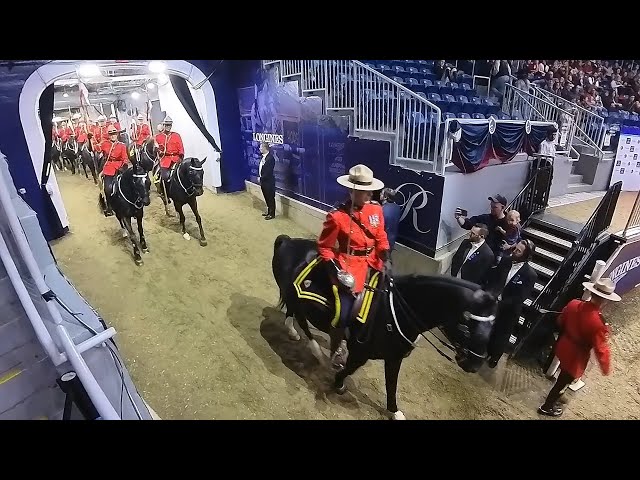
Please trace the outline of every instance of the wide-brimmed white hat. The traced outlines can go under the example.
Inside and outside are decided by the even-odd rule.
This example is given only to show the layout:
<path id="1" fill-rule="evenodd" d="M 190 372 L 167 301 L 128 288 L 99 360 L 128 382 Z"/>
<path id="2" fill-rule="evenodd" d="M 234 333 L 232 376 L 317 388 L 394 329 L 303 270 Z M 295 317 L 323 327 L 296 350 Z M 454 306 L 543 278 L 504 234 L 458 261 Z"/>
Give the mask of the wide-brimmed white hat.
<path id="1" fill-rule="evenodd" d="M 337 183 L 350 189 L 366 191 L 375 191 L 384 188 L 384 183 L 378 179 L 374 178 L 372 170 L 365 165 L 359 164 L 349 169 L 348 175 L 343 175 L 337 178 Z"/>
<path id="2" fill-rule="evenodd" d="M 584 288 L 597 295 L 608 300 L 614 301 L 616 302 L 621 300 L 621 297 L 615 293 L 615 284 L 609 277 L 599 279 L 595 282 L 583 282 Z"/>

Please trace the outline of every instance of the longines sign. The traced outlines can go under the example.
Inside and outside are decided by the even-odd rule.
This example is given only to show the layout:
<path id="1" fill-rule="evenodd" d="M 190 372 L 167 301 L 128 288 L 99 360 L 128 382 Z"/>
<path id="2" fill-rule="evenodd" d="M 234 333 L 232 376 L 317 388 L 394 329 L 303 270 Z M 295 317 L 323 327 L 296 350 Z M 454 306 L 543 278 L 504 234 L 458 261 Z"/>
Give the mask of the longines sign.
<path id="1" fill-rule="evenodd" d="M 253 140 L 260 142 L 266 142 L 274 144 L 283 144 L 283 135 L 279 134 L 265 133 L 257 132 L 253 132 Z"/>

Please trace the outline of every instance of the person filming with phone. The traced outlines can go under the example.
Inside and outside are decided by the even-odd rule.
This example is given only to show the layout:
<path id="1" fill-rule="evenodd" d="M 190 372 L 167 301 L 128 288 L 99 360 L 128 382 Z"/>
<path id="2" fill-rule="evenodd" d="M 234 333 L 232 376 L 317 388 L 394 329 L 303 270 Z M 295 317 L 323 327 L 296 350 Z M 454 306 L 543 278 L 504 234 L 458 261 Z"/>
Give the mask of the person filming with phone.
<path id="1" fill-rule="evenodd" d="M 490 213 L 483 214 L 467 218 L 467 211 L 461 208 L 456 208 L 455 217 L 459 225 L 466 230 L 471 230 L 476 224 L 483 224 L 487 226 L 488 234 L 485 241 L 495 255 L 501 252 L 502 231 L 508 230 L 508 225 L 506 216 L 504 212 L 508 202 L 503 195 L 497 194 L 492 197 L 488 197 L 490 204 Z"/>

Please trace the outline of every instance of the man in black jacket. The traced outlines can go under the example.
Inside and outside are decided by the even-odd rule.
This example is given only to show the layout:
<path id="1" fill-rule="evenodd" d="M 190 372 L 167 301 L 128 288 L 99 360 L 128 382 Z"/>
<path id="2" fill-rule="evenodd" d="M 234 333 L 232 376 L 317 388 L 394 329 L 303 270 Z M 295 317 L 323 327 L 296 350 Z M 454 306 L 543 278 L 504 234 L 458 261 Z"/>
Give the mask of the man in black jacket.
<path id="1" fill-rule="evenodd" d="M 477 284 L 483 287 L 486 282 L 488 273 L 495 261 L 495 257 L 491 249 L 487 244 L 485 240 L 488 234 L 488 229 L 485 224 L 479 223 L 472 227 L 468 238 L 463 241 L 454 255 L 452 259 L 451 268 L 451 275 Z"/>
<path id="2" fill-rule="evenodd" d="M 269 144 L 263 141 L 260 145 L 260 150 L 262 157 L 259 166 L 258 177 L 267 208 L 267 212 L 262 214 L 266 220 L 272 220 L 275 216 L 275 192 L 276 192 L 274 171 L 275 163 L 275 157 L 270 151 Z"/>
<path id="3" fill-rule="evenodd" d="M 513 250 L 511 256 L 503 257 L 493 273 L 486 289 L 495 295 L 499 295 L 498 311 L 487 349 L 489 357 L 487 362 L 491 368 L 495 367 L 506 349 L 513 330 L 519 319 L 524 300 L 530 296 L 537 278 L 535 270 L 529 265 L 528 261 L 535 250 L 535 246 L 531 240 L 521 240 Z"/>
<path id="4" fill-rule="evenodd" d="M 497 194 L 487 199 L 490 201 L 490 213 L 474 216 L 467 218 L 457 213 L 454 215 L 458 223 L 462 228 L 469 230 L 475 225 L 479 223 L 485 224 L 489 230 L 486 239 L 487 244 L 496 255 L 500 252 L 500 245 L 502 237 L 496 227 L 501 227 L 507 231 L 507 221 L 504 211 L 508 203 L 506 198 L 503 195 Z"/>

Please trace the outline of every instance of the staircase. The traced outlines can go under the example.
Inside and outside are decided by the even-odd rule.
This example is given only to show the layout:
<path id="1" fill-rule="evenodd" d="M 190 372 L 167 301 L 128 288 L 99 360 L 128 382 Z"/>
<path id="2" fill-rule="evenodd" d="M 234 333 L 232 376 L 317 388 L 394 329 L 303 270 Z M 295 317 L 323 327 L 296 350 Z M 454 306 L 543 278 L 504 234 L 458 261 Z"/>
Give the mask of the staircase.
<path id="1" fill-rule="evenodd" d="M 522 236 L 533 241 L 536 246 L 536 250 L 529 263 L 539 276 L 531 295 L 525 300 L 521 316 L 518 323 L 511 336 L 512 356 L 516 355 L 528 341 L 536 338 L 531 335 L 538 329 L 538 339 L 543 338 L 542 342 L 529 349 L 534 355 L 538 355 L 543 344 L 545 335 L 554 330 L 557 313 L 553 313 L 561 310 L 572 297 L 580 296 L 585 275 L 589 275 L 597 259 L 606 260 L 620 243 L 619 238 L 606 232 L 610 225 L 623 182 L 618 182 L 609 188 L 587 222 L 583 225 L 550 214 L 539 208 L 529 210 L 532 212 L 523 223 Z M 533 188 L 525 186 L 522 197 L 527 199 L 527 190 Z M 539 310 L 549 310 L 549 313 L 543 313 Z M 520 194 L 514 201 L 519 200 Z"/>
<path id="2" fill-rule="evenodd" d="M 360 137 L 391 142 L 391 163 L 416 170 L 444 174 L 445 165 L 440 154 L 440 146 L 442 142 L 442 113 L 440 108 L 406 87 L 357 60 L 262 60 L 263 65 L 279 83 L 298 81 L 298 92 L 301 97 L 318 97 L 322 99 L 323 114 L 345 116 L 351 119 L 350 132 Z"/>

